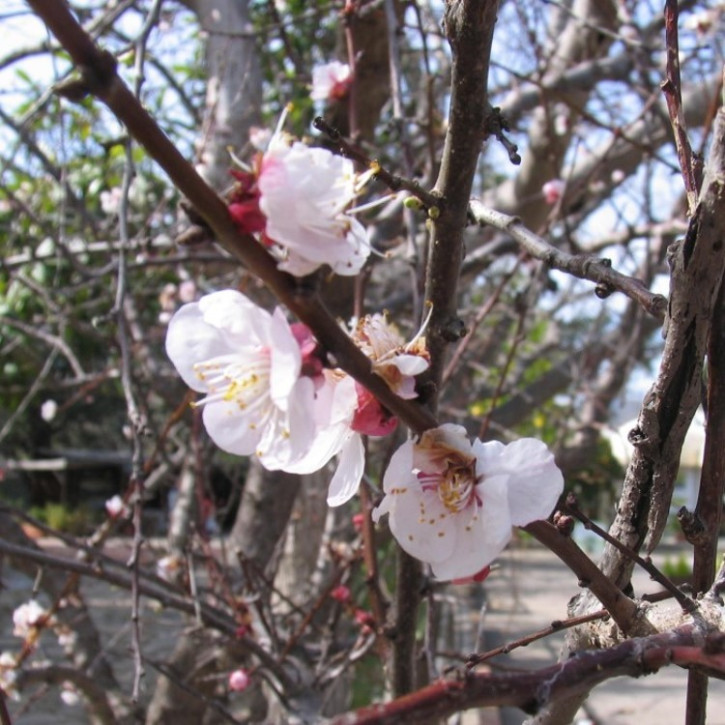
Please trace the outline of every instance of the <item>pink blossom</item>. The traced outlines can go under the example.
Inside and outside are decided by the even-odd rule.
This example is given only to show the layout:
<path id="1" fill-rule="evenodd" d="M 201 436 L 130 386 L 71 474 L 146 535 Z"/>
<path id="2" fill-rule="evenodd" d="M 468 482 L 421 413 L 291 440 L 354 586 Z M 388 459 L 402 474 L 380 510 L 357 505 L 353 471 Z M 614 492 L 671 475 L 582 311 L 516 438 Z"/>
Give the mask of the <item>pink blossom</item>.
<path id="1" fill-rule="evenodd" d="M 395 452 L 385 473 L 383 483 L 385 497 L 372 514 L 375 522 L 387 513 L 392 534 L 407 553 L 429 564 L 438 580 L 456 580 L 477 576 L 504 549 L 511 537 L 511 526 L 524 526 L 550 514 L 563 489 L 563 477 L 546 446 L 536 439 L 524 438 L 507 445 L 497 442 L 470 442 L 463 427 L 447 424 L 425 432 L 418 441 L 409 440 Z"/>
<path id="2" fill-rule="evenodd" d="M 550 205 L 556 204 L 562 197 L 566 186 L 564 181 L 560 179 L 552 179 L 543 184 L 542 191 L 546 203 Z"/>
<path id="3" fill-rule="evenodd" d="M 260 194 L 259 208 L 267 219 L 265 236 L 278 245 L 281 259 L 279 267 L 297 276 L 307 275 L 327 263 L 338 275 L 355 275 L 360 271 L 370 252 L 370 245 L 365 230 L 358 220 L 345 212 L 358 192 L 358 181 L 351 161 L 320 148 L 311 148 L 282 134 L 276 134 L 262 158 L 257 184 Z"/>
<path id="4" fill-rule="evenodd" d="M 327 263 L 340 276 L 358 274 L 371 251 L 367 233 L 358 220 L 347 212 L 368 174 L 358 177 L 351 161 L 321 148 L 311 148 L 278 130 L 272 137 L 265 152 L 257 156 L 253 169 L 231 172 L 238 182 L 231 194 L 228 207 L 230 215 L 241 231 L 258 236 L 261 242 L 269 247 L 278 259 L 280 268 L 296 276 L 305 276 Z"/>
<path id="5" fill-rule="evenodd" d="M 343 585 L 339 585 L 333 589 L 330 593 L 331 598 L 341 603 L 348 602 L 351 598 L 351 594 L 350 590 L 347 586 Z"/>
<path id="6" fill-rule="evenodd" d="M 123 500 L 120 495 L 117 494 L 105 501 L 105 507 L 108 514 L 111 518 L 116 518 L 125 512 L 126 508 Z"/>
<path id="7" fill-rule="evenodd" d="M 283 470 L 303 474 L 318 470 L 338 455 L 338 465 L 329 487 L 327 501 L 330 506 L 342 505 L 354 495 L 364 472 L 365 454 L 361 435 L 385 435 L 394 429 L 397 422 L 369 392 L 341 370 L 323 370 L 323 385 L 318 385 L 315 392 L 314 418 L 316 429 L 314 441 L 305 457 Z M 419 333 L 407 344 L 396 326 L 387 321 L 383 315 L 376 314 L 361 318 L 353 327 L 350 336 L 371 360 L 373 371 L 384 379 L 395 393 L 406 399 L 415 398 L 415 376 L 427 369 L 429 360 L 424 337 Z"/>
<path id="8" fill-rule="evenodd" d="M 312 82 L 311 99 L 315 101 L 323 101 L 340 100 L 346 96 L 352 81 L 351 69 L 348 64 L 337 61 L 332 61 L 325 64 L 314 66 L 312 74 Z"/>
<path id="9" fill-rule="evenodd" d="M 250 678 L 248 673 L 244 668 L 240 668 L 230 673 L 228 682 L 230 690 L 237 692 L 245 691 L 250 683 Z"/>

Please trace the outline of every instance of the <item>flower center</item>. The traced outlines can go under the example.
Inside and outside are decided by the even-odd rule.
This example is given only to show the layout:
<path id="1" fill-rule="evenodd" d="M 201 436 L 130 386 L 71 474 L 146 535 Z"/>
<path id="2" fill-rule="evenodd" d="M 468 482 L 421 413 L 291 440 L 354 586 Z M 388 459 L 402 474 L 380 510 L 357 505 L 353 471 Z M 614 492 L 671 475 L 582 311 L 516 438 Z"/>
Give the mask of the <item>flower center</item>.
<path id="1" fill-rule="evenodd" d="M 200 406 L 213 402 L 223 401 L 236 404 L 240 410 L 249 410 L 263 403 L 269 392 L 270 356 L 268 350 L 260 350 L 257 355 L 251 356 L 242 365 L 237 356 L 221 356 L 194 365 L 194 370 L 198 378 L 206 383 L 209 393 L 195 404 Z"/>
<path id="2" fill-rule="evenodd" d="M 475 474 L 475 459 L 466 459 L 459 456 L 452 455 L 446 457 L 441 463 L 441 468 L 437 471 L 429 473 L 425 472 L 419 472 L 418 477 L 425 489 L 431 490 L 435 489 L 441 502 L 450 513 L 459 513 L 470 505 L 481 503 L 475 488 L 480 479 Z"/>
<path id="3" fill-rule="evenodd" d="M 475 461 L 467 462 L 458 462 L 448 461 L 438 487 L 438 494 L 441 501 L 447 509 L 453 513 L 458 513 L 469 505 L 473 496 L 476 482 L 475 471 Z"/>

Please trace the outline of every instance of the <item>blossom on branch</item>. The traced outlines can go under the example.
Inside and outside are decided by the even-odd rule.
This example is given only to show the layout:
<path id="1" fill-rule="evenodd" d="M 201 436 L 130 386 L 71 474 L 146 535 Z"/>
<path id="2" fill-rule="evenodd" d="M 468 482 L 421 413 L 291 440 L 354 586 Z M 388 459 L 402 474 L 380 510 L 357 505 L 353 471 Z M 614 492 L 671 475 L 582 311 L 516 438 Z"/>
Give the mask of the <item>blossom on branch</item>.
<path id="1" fill-rule="evenodd" d="M 307 455 L 285 470 L 292 473 L 309 473 L 321 469 L 335 456 L 339 456 L 337 468 L 329 487 L 327 501 L 329 506 L 338 506 L 347 502 L 356 492 L 364 472 L 365 456 L 362 435 L 383 436 L 393 431 L 398 420 L 388 412 L 370 392 L 340 369 L 323 371 L 324 383 L 317 388 L 315 395 L 314 419 L 317 428 L 314 441 Z M 404 399 L 416 398 L 415 376 L 426 370 L 429 364 L 429 356 L 421 330 L 407 345 L 398 329 L 381 314 L 364 316 L 352 327 L 351 338 L 371 360 L 373 372 L 383 378 L 394 392 Z"/>
<path id="2" fill-rule="evenodd" d="M 470 442 L 463 427 L 449 423 L 423 433 L 419 441 L 407 441 L 394 454 L 385 473 L 383 482 L 385 497 L 372 514 L 375 522 L 387 513 L 392 534 L 407 553 L 429 564 L 438 580 L 452 580 L 476 576 L 498 556 L 510 540 L 512 526 L 523 526 L 550 515 L 563 489 L 563 477 L 545 444 L 535 439 L 524 438 L 505 445 L 499 442 Z"/>
<path id="3" fill-rule="evenodd" d="M 166 340 L 167 354 L 187 385 L 205 396 L 196 404 L 203 407 L 203 421 L 207 431 L 216 444 L 225 451 L 239 455 L 256 455 L 268 470 L 278 470 L 302 457 L 311 445 L 315 428 L 308 423 L 314 397 L 313 379 L 302 374 L 303 360 L 300 342 L 279 307 L 272 315 L 256 305 L 238 291 L 226 290 L 205 296 L 200 301 L 186 304 L 177 311 L 169 324 Z"/>
<path id="4" fill-rule="evenodd" d="M 563 196 L 566 186 L 565 182 L 560 179 L 552 179 L 542 184 L 542 192 L 545 202 L 550 205 L 556 204 Z"/>
<path id="5" fill-rule="evenodd" d="M 321 148 L 311 148 L 278 130 L 271 139 L 265 152 L 257 157 L 253 171 L 232 171 L 238 183 L 232 193 L 228 207 L 231 217 L 243 232 L 260 235 L 260 240 L 278 256 L 280 269 L 297 276 L 305 276 L 326 263 L 339 275 L 355 275 L 360 271 L 370 253 L 368 235 L 361 223 L 347 211 L 369 175 L 358 176 L 351 161 Z"/>
<path id="6" fill-rule="evenodd" d="M 352 76 L 350 66 L 339 61 L 331 61 L 331 62 L 313 67 L 312 75 L 312 87 L 310 96 L 313 101 L 331 101 L 343 99 L 347 94 L 352 82 Z"/>
<path id="7" fill-rule="evenodd" d="M 308 274 L 326 263 L 339 275 L 355 275 L 360 271 L 371 251 L 366 231 L 359 221 L 345 212 L 357 195 L 359 186 L 352 162 L 321 148 L 311 148 L 280 133 L 274 136 L 262 158 L 258 184 L 260 192 L 260 208 L 267 220 L 265 235 L 283 248 L 283 253 L 280 268 L 298 276 Z"/>
<path id="8" fill-rule="evenodd" d="M 228 680 L 229 689 L 236 692 L 242 692 L 250 685 L 250 677 L 248 671 L 242 668 L 240 668 L 230 672 Z"/>
<path id="9" fill-rule="evenodd" d="M 36 600 L 32 599 L 27 602 L 17 607 L 14 611 L 12 616 L 13 622 L 13 635 L 17 637 L 26 638 L 32 629 L 47 621 L 45 610 Z"/>

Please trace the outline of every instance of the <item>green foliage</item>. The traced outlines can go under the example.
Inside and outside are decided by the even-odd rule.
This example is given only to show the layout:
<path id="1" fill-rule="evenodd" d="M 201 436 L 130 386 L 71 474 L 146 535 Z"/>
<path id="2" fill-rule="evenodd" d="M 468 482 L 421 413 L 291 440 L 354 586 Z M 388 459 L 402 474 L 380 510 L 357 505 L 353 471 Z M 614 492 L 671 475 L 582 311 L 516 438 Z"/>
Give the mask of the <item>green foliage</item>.
<path id="1" fill-rule="evenodd" d="M 90 533 L 98 522 L 99 516 L 93 516 L 87 507 L 83 505 L 73 507 L 59 503 L 48 503 L 41 507 L 33 507 L 29 512 L 31 516 L 55 530 L 73 535 L 85 535 Z"/>
<path id="2" fill-rule="evenodd" d="M 692 568 L 687 558 L 684 554 L 680 554 L 676 559 L 667 558 L 662 566 L 662 572 L 675 583 L 683 583 L 689 581 L 692 575 Z"/>

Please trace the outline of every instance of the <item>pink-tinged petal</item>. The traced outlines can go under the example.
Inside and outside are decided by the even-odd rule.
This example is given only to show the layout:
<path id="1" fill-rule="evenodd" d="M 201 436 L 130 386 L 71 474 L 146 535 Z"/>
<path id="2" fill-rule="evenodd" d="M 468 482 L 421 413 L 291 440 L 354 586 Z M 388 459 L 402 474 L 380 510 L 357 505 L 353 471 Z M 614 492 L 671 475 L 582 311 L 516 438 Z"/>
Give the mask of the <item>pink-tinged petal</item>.
<path id="1" fill-rule="evenodd" d="M 256 449 L 257 456 L 264 467 L 269 470 L 287 470 L 287 466 L 302 458 L 310 448 L 315 432 L 314 426 L 309 426 L 309 412 L 312 406 L 314 397 L 314 382 L 308 378 L 299 378 L 289 395 L 285 411 L 277 409 L 265 427 Z"/>
<path id="2" fill-rule="evenodd" d="M 507 478 L 502 475 L 487 480 L 478 487 L 482 503 L 474 512 L 468 509 L 451 517 L 455 520 L 455 541 L 452 555 L 444 561 L 430 561 L 433 573 L 438 579 L 445 580 L 459 579 L 474 575 L 494 560 L 503 550 L 510 540 L 511 536 L 512 523 L 508 513 Z"/>
<path id="3" fill-rule="evenodd" d="M 364 472 L 365 453 L 361 435 L 352 435 L 342 448 L 335 473 L 328 489 L 327 504 L 332 507 L 339 506 L 351 499 L 357 491 Z"/>
<path id="4" fill-rule="evenodd" d="M 277 308 L 272 316 L 269 328 L 269 345 L 271 352 L 270 390 L 273 401 L 280 407 L 285 407 L 286 399 L 299 377 L 301 368 L 301 355 L 299 346 L 281 309 Z"/>
<path id="5" fill-rule="evenodd" d="M 351 424 L 352 429 L 361 434 L 380 437 L 390 434 L 397 426 L 397 418 L 391 415 L 369 391 L 358 383 L 356 386 L 358 402 Z"/>
<path id="6" fill-rule="evenodd" d="M 543 442 L 530 438 L 523 438 L 504 446 L 496 442 L 483 443 L 476 441 L 473 446 L 477 457 L 481 462 L 480 472 L 487 476 L 502 474 L 509 476 L 508 494 L 512 523 L 516 526 L 524 526 L 533 521 L 548 518 L 563 490 L 563 477 L 554 460 L 554 456 Z"/>

